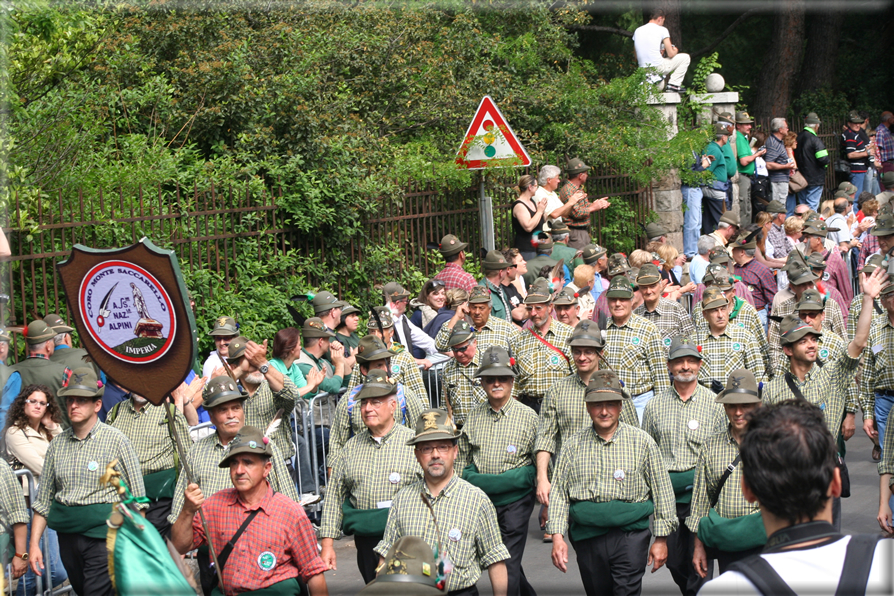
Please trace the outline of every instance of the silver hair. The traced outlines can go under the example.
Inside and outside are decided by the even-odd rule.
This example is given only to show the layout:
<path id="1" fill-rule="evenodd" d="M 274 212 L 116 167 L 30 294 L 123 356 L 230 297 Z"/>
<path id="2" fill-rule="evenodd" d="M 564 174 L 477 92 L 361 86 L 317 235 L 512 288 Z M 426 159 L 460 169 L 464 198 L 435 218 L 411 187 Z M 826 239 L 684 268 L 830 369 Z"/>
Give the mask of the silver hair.
<path id="1" fill-rule="evenodd" d="M 554 242 L 563 241 L 570 235 L 567 233 L 563 234 L 553 234 L 553 238 Z"/>
<path id="2" fill-rule="evenodd" d="M 718 223 L 718 228 L 716 229 L 725 229 L 731 227 L 731 225 L 730 224 L 726 222 L 721 221 L 719 222 Z"/>
<path id="3" fill-rule="evenodd" d="M 814 130 L 814 132 L 818 131 L 820 124 L 818 123 L 814 124 L 806 124 L 805 126 L 810 128 Z"/>
<path id="4" fill-rule="evenodd" d="M 555 177 L 561 174 L 561 170 L 558 166 L 552 165 L 544 165 L 540 170 L 538 176 L 538 183 L 541 187 L 546 184 L 548 179 Z"/>
<path id="5" fill-rule="evenodd" d="M 66 333 L 58 333 L 53 339 L 54 345 L 57 346 L 64 344 L 66 335 L 69 335 Z"/>
<path id="6" fill-rule="evenodd" d="M 707 235 L 702 235 L 697 242 L 697 251 L 699 255 L 707 255 L 710 251 L 715 245 L 715 240 L 711 237 Z"/>
<path id="7" fill-rule="evenodd" d="M 770 123 L 770 128 L 771 132 L 777 132 L 784 126 L 786 122 L 785 118 L 773 118 Z"/>
<path id="8" fill-rule="evenodd" d="M 748 257 L 754 257 L 755 255 L 755 249 L 744 249 L 745 253 Z"/>

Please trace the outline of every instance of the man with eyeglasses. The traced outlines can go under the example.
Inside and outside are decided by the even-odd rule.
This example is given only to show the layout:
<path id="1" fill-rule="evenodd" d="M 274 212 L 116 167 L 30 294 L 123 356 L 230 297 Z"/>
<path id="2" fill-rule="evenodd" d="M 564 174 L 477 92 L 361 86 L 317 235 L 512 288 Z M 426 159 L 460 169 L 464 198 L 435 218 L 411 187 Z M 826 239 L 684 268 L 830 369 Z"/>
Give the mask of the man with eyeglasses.
<path id="1" fill-rule="evenodd" d="M 478 348 L 482 351 L 489 347 L 494 345 L 510 349 L 520 331 L 512 324 L 491 315 L 492 311 L 492 301 L 489 293 L 484 286 L 476 286 L 470 294 L 468 302 L 458 306 L 453 317 L 442 325 L 435 339 L 437 349 L 444 351 L 449 350 L 448 342 L 453 328 L 467 316 L 471 320 L 471 324 L 476 334 Z"/>
<path id="2" fill-rule="evenodd" d="M 448 348 L 453 352 L 453 358 L 445 365 L 442 376 L 444 387 L 445 407 L 459 429 L 463 427 L 467 414 L 479 404 L 487 399 L 481 383 L 474 373 L 480 364 L 477 338 L 474 329 L 465 321 L 460 321 L 453 328 L 448 341 Z"/>
<path id="3" fill-rule="evenodd" d="M 38 544 L 47 525 L 57 532 L 62 561 L 72 586 L 77 594 L 104 596 L 116 594 L 109 576 L 106 542 L 107 521 L 111 504 L 121 501 L 114 486 L 101 484 L 100 479 L 106 472 L 106 466 L 113 460 L 118 459 L 116 469 L 134 497 L 145 497 L 145 491 L 138 458 L 130 442 L 124 434 L 98 420 L 98 413 L 102 406 L 103 387 L 91 366 L 74 369 L 59 395 L 64 400 L 71 425 L 50 443 L 41 475 L 38 493 L 32 504 L 34 513 L 30 543 L 30 565 L 35 574 L 43 575 L 43 558 Z M 149 506 L 138 502 L 135 506 L 142 510 Z"/>
<path id="4" fill-rule="evenodd" d="M 418 365 L 427 371 L 431 366 L 432 362 L 423 356 L 428 355 L 435 355 L 438 351 L 434 340 L 420 328 L 410 322 L 406 314 L 410 294 L 398 282 L 389 282 L 384 287 L 383 291 L 387 306 L 390 310 L 394 325 L 400 344 L 414 356 Z"/>
<path id="5" fill-rule="evenodd" d="M 481 357 L 481 361 L 475 376 L 480 379 L 487 398 L 486 402 L 478 404 L 470 413 L 459 440 L 459 456 L 457 468 L 462 470 L 462 478 L 485 491 L 496 509 L 502 540 L 511 555 L 506 564 L 509 596 L 536 595 L 521 565 L 526 543 L 528 525 L 535 502 L 534 486 L 535 474 L 533 454 L 538 417 L 535 412 L 511 397 L 513 383 L 515 378 L 514 361 L 505 349 L 491 346 Z"/>
<path id="6" fill-rule="evenodd" d="M 221 316 L 215 320 L 213 327 L 209 335 L 212 336 L 215 346 L 215 350 L 211 352 L 202 367 L 202 376 L 209 380 L 214 375 L 214 371 L 224 366 L 222 359 L 227 357 L 229 344 L 238 334 L 238 325 L 232 317 L 226 316 Z"/>
<path id="7" fill-rule="evenodd" d="M 398 386 L 384 369 L 374 369 L 369 371 L 356 398 L 365 429 L 355 435 L 349 440 L 336 458 L 330 457 L 333 471 L 324 504 L 320 534 L 322 551 L 321 558 L 331 571 L 336 569 L 336 555 L 332 543 L 342 535 L 353 535 L 357 553 L 357 565 L 366 584 L 375 578 L 379 557 L 373 550 L 383 537 L 390 507 L 395 494 L 402 488 L 421 479 L 422 471 L 408 442 L 415 436 L 412 430 L 395 422 Z"/>
<path id="8" fill-rule="evenodd" d="M 506 596 L 508 580 L 505 561 L 511 556 L 502 541 L 496 511 L 493 504 L 484 492 L 459 477 L 454 468 L 458 453 L 456 428 L 446 411 L 437 408 L 424 411 L 416 423 L 415 436 L 406 443 L 415 446 L 415 455 L 423 471 L 423 479 L 404 487 L 393 499 L 382 541 L 374 549 L 380 556 L 379 565 L 386 563 L 384 558 L 395 542 L 405 536 L 416 536 L 421 538 L 434 550 L 445 555 L 453 564 L 453 571 L 446 577 L 446 592 L 453 596 L 472 596 L 478 594 L 476 585 L 482 569 L 487 568 L 494 596 Z"/>
<path id="9" fill-rule="evenodd" d="M 643 298 L 643 304 L 634 309 L 634 313 L 653 323 L 661 335 L 662 344 L 665 350 L 669 349 L 673 337 L 680 336 L 692 337 L 695 331 L 692 321 L 685 309 L 680 303 L 670 299 L 662 297 L 662 292 L 665 286 L 657 266 L 652 263 L 646 263 L 641 267 L 636 279 L 636 283 Z"/>

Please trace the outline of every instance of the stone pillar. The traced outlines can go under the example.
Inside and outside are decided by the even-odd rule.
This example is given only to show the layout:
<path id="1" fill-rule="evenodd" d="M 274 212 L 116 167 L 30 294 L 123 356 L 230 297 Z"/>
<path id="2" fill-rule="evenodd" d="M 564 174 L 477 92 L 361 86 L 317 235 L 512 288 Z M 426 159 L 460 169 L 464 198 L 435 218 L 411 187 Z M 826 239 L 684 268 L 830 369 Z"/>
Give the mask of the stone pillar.
<path id="1" fill-rule="evenodd" d="M 671 124 L 671 130 L 669 139 L 676 135 L 678 131 L 677 116 L 677 106 L 681 101 L 679 93 L 655 93 L 647 103 L 656 107 Z"/>
<path id="2" fill-rule="evenodd" d="M 654 201 L 654 209 L 659 218 L 659 222 L 667 232 L 667 241 L 682 253 L 683 247 L 683 236 L 682 232 L 684 217 L 682 209 L 683 200 L 681 190 L 681 182 L 677 170 L 672 171 L 658 180 L 653 181 L 652 189 Z"/>

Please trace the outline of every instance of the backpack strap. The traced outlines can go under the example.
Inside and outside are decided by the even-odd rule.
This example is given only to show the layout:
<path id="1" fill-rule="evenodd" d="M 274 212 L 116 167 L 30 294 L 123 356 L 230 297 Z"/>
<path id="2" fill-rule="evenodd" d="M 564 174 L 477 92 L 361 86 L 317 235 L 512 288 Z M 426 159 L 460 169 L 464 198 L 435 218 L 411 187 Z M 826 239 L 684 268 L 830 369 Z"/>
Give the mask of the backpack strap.
<path id="1" fill-rule="evenodd" d="M 834 596 L 842 596 L 865 593 L 875 550 L 878 541 L 883 537 L 879 534 L 860 534 L 852 536 L 848 544 L 839 583 Z"/>
<path id="2" fill-rule="evenodd" d="M 109 412 L 106 417 L 106 424 L 111 425 L 117 417 L 122 402 L 117 402 L 112 408 Z"/>
<path id="3" fill-rule="evenodd" d="M 796 596 L 796 594 L 780 576 L 770 564 L 758 554 L 733 563 L 728 567 L 726 571 L 735 571 L 745 576 L 763 596 Z"/>

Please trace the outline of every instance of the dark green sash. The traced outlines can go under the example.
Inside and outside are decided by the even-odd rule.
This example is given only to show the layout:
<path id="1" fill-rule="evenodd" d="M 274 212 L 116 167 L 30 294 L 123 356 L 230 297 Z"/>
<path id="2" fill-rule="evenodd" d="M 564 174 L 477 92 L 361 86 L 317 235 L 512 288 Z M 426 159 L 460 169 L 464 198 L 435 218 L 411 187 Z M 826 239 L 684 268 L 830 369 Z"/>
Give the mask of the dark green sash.
<path id="1" fill-rule="evenodd" d="M 298 596 L 301 592 L 300 585 L 295 577 L 272 584 L 267 587 L 252 591 L 241 592 L 239 596 Z M 212 596 L 224 596 L 217 585 L 212 592 Z"/>
<path id="2" fill-rule="evenodd" d="M 669 472 L 670 477 L 677 503 L 691 503 L 693 484 L 694 486 L 695 468 L 690 470 L 681 472 Z"/>
<path id="3" fill-rule="evenodd" d="M 364 509 L 358 509 L 353 506 L 350 499 L 346 499 L 342 505 L 343 515 L 342 531 L 346 535 L 373 536 L 383 536 L 385 531 L 389 510 L 389 508 Z"/>
<path id="4" fill-rule="evenodd" d="M 174 489 L 177 479 L 177 469 L 172 468 L 143 476 L 143 480 L 146 493 L 146 497 L 153 501 L 162 498 L 174 498 Z"/>
<path id="5" fill-rule="evenodd" d="M 766 530 L 759 512 L 735 518 L 722 518 L 715 509 L 710 509 L 707 516 L 701 518 L 699 522 L 698 537 L 706 546 L 714 548 L 727 552 L 738 552 L 755 548 L 766 544 L 767 540 Z"/>
<path id="6" fill-rule="evenodd" d="M 648 529 L 649 525 L 649 517 L 654 511 L 654 503 L 650 500 L 638 503 L 631 503 L 615 500 L 610 502 L 599 503 L 588 501 L 580 501 L 572 502 L 570 506 L 570 530 L 569 535 L 572 540 L 578 541 L 601 536 L 616 528 L 626 532 Z"/>
<path id="7" fill-rule="evenodd" d="M 534 492 L 536 471 L 534 466 L 526 466 L 509 470 L 500 474 L 480 474 L 473 462 L 462 471 L 462 479 L 479 488 L 487 494 L 495 507 L 504 506 L 515 502 Z"/>
<path id="8" fill-rule="evenodd" d="M 47 525 L 58 533 L 83 535 L 92 538 L 105 539 L 108 531 L 107 520 L 112 511 L 112 503 L 107 503 L 77 506 L 67 506 L 57 501 L 53 501 L 47 519 Z"/>

